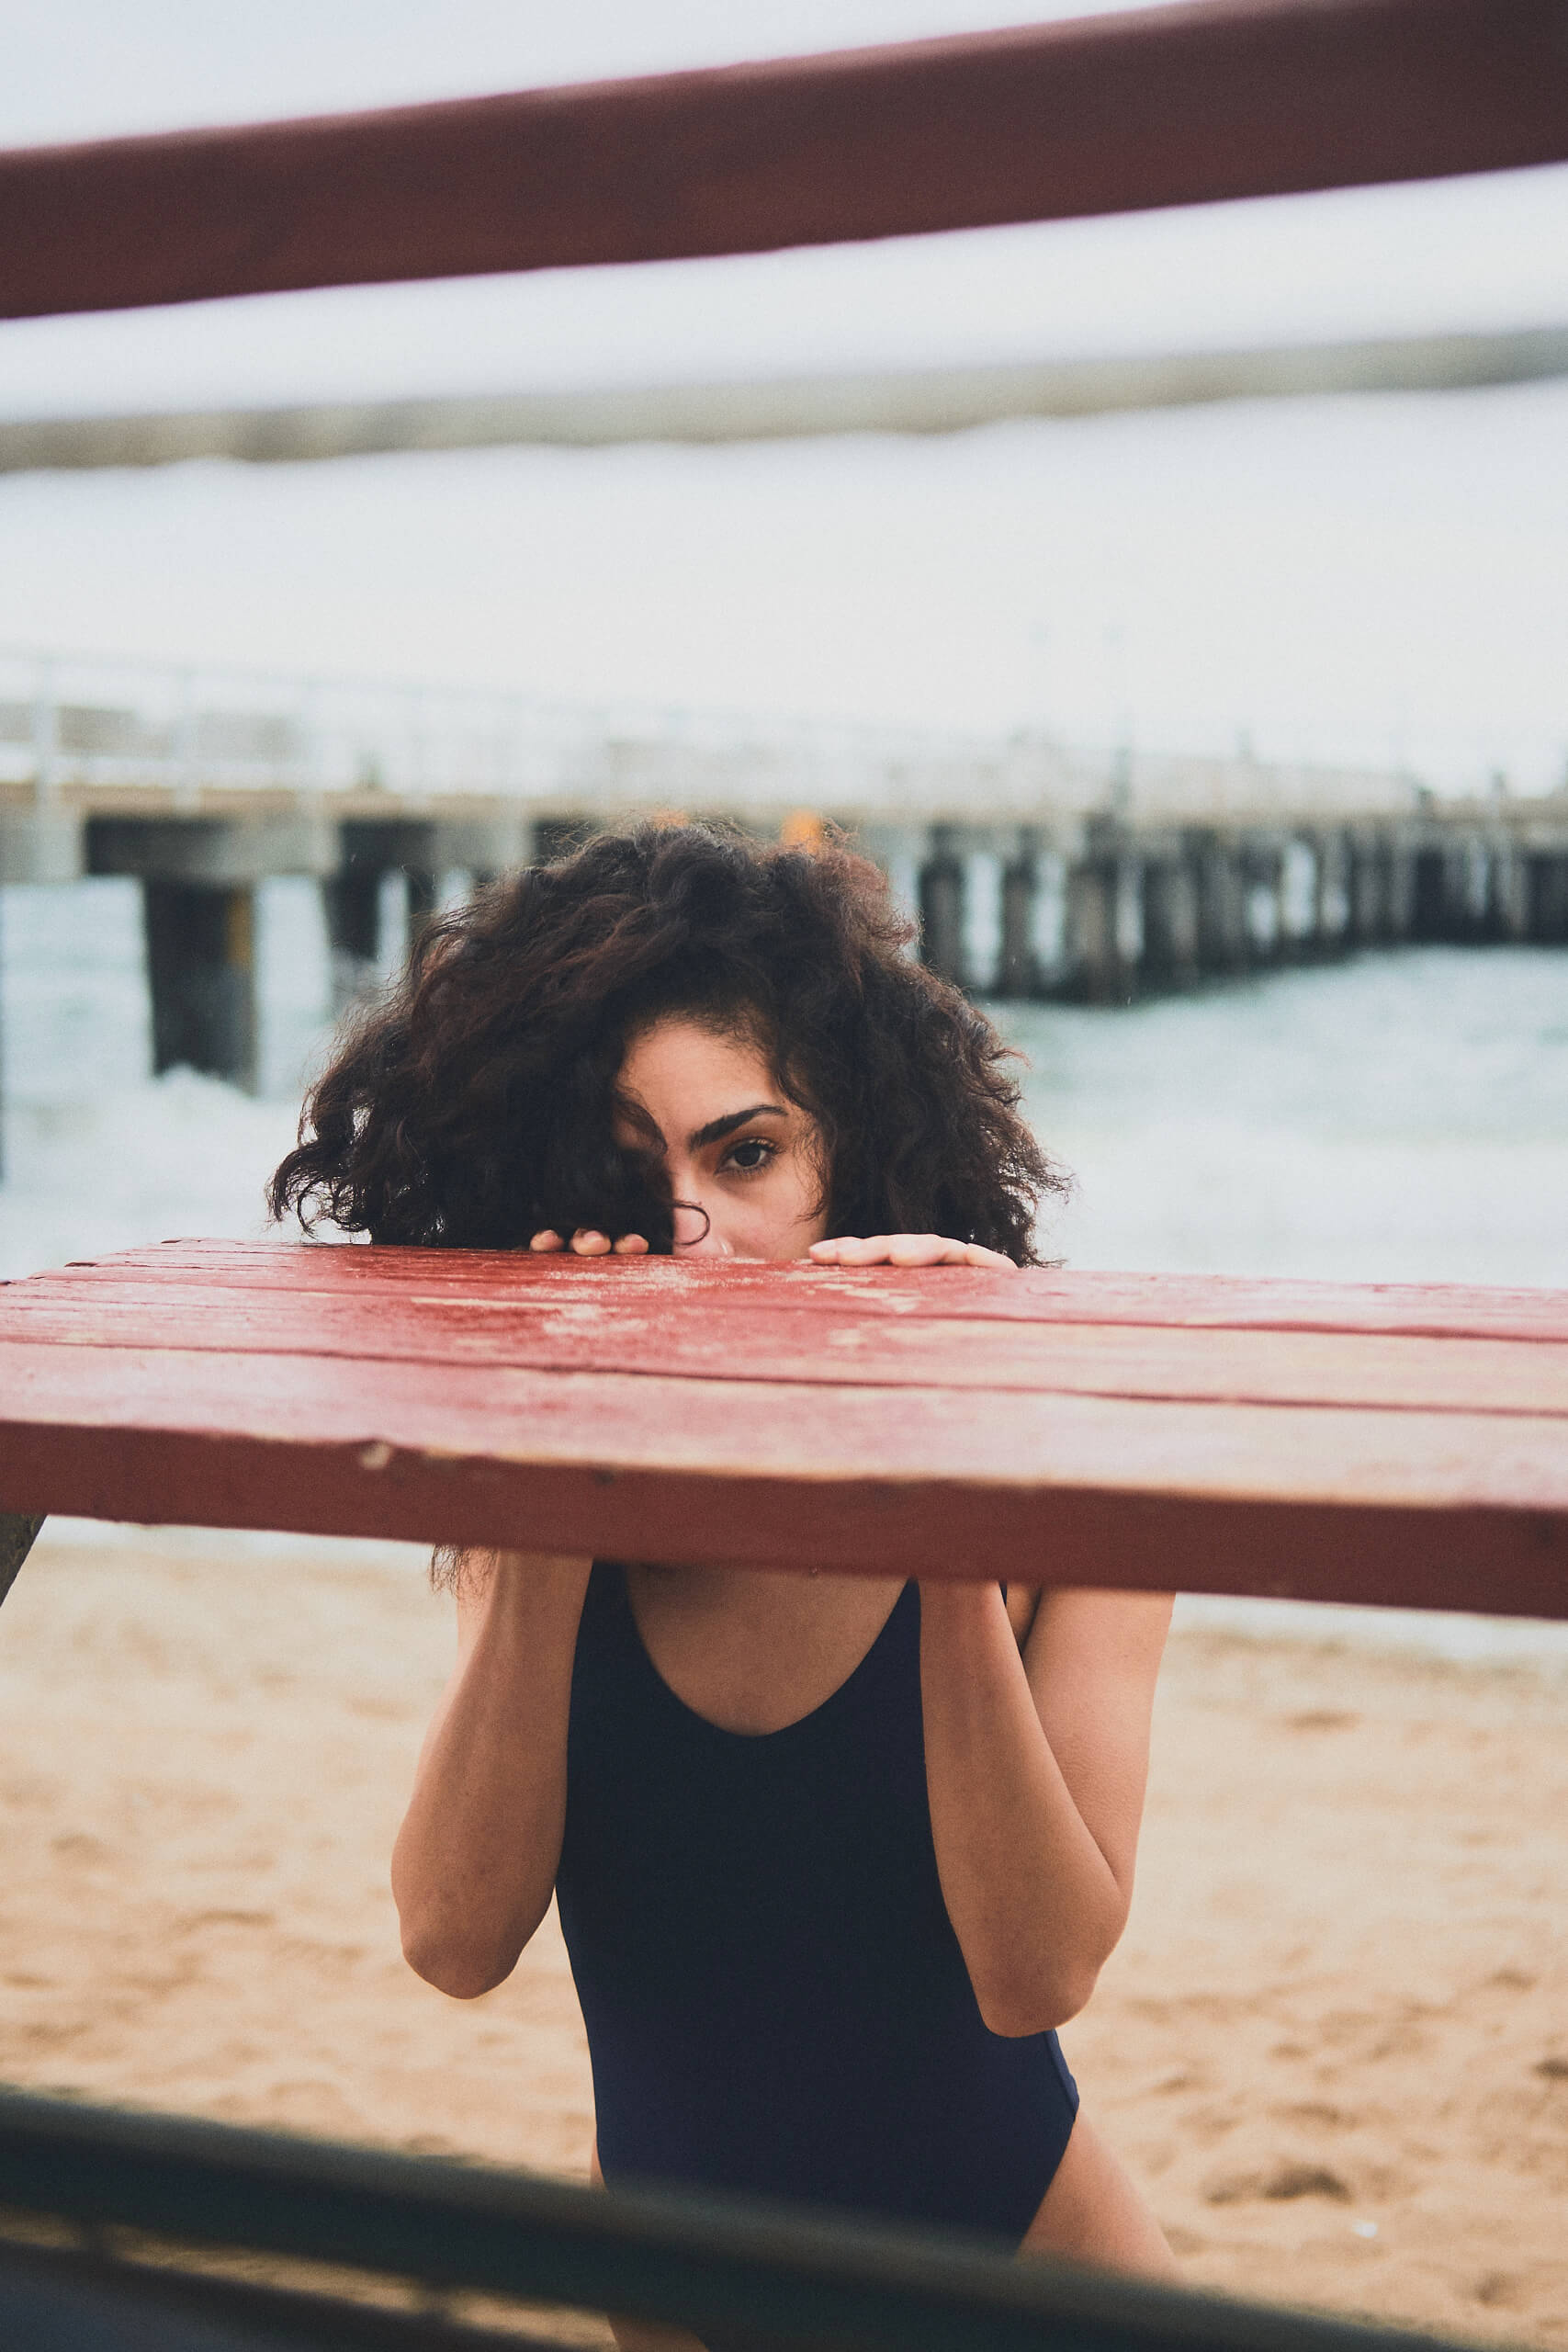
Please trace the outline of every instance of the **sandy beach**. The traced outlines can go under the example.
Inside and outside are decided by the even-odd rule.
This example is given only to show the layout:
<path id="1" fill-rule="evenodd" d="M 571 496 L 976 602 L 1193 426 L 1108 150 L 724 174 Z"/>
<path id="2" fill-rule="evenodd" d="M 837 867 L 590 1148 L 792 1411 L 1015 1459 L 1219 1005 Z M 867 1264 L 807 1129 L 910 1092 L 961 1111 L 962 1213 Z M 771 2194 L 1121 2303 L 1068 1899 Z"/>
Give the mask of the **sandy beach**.
<path id="1" fill-rule="evenodd" d="M 1088 2012 L 1063 2034 L 1087 2103 L 1142 2179 L 1192 2282 L 1521 2344 L 1568 2344 L 1568 1677 L 1190 1631 L 1173 1640 L 1162 1688 L 1141 1881 L 1132 1925 Z M 386 1866 L 423 1726 L 449 1661 L 450 1623 L 408 1552 L 129 1531 L 86 1539 L 68 1526 L 47 1531 L 0 1617 L 0 1802 L 6 1892 L 0 1917 L 0 2077 L 27 2086 L 586 2175 L 592 2124 L 590 2070 L 570 1978 L 553 1918 L 506 1986 L 471 2006 L 444 2000 L 401 1964 Z"/>

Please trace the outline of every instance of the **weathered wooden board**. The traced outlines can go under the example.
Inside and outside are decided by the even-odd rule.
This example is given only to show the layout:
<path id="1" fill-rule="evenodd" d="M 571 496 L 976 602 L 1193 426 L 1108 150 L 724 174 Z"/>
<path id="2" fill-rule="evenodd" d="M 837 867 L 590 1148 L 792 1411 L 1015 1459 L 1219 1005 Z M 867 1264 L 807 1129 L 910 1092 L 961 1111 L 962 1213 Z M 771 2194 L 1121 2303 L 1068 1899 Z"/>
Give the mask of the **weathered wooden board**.
<path id="1" fill-rule="evenodd" d="M 798 1289 L 778 1303 L 779 1285 L 708 1288 L 694 1311 L 671 1312 L 671 1297 L 600 1272 L 571 1285 L 564 1272 L 547 1275 L 526 1297 L 399 1286 L 390 1295 L 276 1291 L 267 1286 L 129 1280 L 113 1286 L 28 1284 L 0 1316 L 0 1329 L 30 1342 L 99 1348 L 201 1348 L 249 1353 L 303 1353 L 367 1361 L 494 1364 L 556 1372 L 647 1373 L 712 1380 L 1048 1391 L 1133 1396 L 1568 1415 L 1568 1342 L 1286 1329 L 929 1317 L 865 1312 L 863 1291 L 827 1313 Z"/>
<path id="2" fill-rule="evenodd" d="M 174 1279 L 234 1287 L 389 1295 L 407 1289 L 429 1295 L 604 1300 L 606 1277 L 618 1284 L 615 1295 L 665 1300 L 709 1292 L 729 1298 L 758 1295 L 774 1304 L 804 1295 L 823 1314 L 840 1309 L 930 1320 L 997 1319 L 1228 1329 L 1320 1329 L 1568 1341 L 1568 1291 L 1520 1286 L 1367 1284 L 1224 1276 L 1030 1270 L 1021 1273 L 944 1271 L 939 1283 L 924 1272 L 705 1260 L 539 1258 L 528 1253 L 409 1249 L 376 1251 L 356 1246 L 280 1246 L 193 1238 L 69 1265 L 28 1280 L 28 1296 L 88 1282 L 102 1294 L 108 1280 L 130 1282 L 140 1270 L 159 1283 Z M 0 1284 L 0 1297 L 17 1299 L 21 1286 Z"/>
<path id="3" fill-rule="evenodd" d="M 121 138 L 0 155 L 0 315 L 99 310 L 318 286 L 739 253 L 1530 165 L 1568 156 L 1568 80 L 1558 0 L 1213 0 L 871 49 L 317 119 Z"/>
<path id="4" fill-rule="evenodd" d="M 1279 1594 L 1568 1615 L 1568 1407 L 1561 1341 L 1469 1337 L 1449 1295 L 1447 1338 L 1345 1329 L 1359 1295 L 1337 1289 L 1326 1330 L 1198 1321 L 1205 1284 L 1177 1284 L 1179 1322 L 1157 1322 L 1158 1282 L 1141 1283 L 1144 1323 L 1084 1321 L 1098 1277 L 1077 1277 L 1074 1320 L 1051 1318 L 1063 1277 L 615 1262 L 587 1264 L 491 1255 L 225 1246 L 169 1248 L 0 1288 L 0 1503 L 9 1510 L 419 1537 L 668 1558 Z M 1541 1295 L 1538 1329 L 1556 1330 L 1568 1301 Z M 968 1320 L 951 1313 L 967 1294 L 983 1305 Z M 879 1295 L 900 1300 L 892 1315 L 867 1310 Z M 1419 1325 L 1418 1293 L 1397 1308 Z"/>

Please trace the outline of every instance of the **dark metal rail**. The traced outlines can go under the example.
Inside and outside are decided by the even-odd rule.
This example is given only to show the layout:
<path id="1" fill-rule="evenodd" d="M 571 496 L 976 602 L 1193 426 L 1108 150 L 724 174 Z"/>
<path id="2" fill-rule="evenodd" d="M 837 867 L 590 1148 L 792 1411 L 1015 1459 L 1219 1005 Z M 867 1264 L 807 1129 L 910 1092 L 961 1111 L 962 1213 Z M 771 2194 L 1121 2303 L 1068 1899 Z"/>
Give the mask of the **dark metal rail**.
<path id="1" fill-rule="evenodd" d="M 591 2190 L 499 2169 L 285 2137 L 201 2121 L 0 2093 L 0 2208 L 14 2215 L 65 2219 L 98 2241 L 116 2229 L 152 2233 L 187 2246 L 284 2256 L 423 2284 L 680 2324 L 756 2349 L 808 2344 L 823 2352 L 1438 2352 L 1436 2339 L 1002 2255 L 959 2238 L 847 2225 L 734 2199 Z M 82 2278 L 119 2281 L 128 2315 L 147 2294 L 183 2297 L 184 2308 L 269 2326 L 294 2344 L 405 2345 L 411 2352 L 487 2339 L 400 2314 L 366 2315 L 366 2306 L 241 2288 L 166 2267 L 163 2252 L 156 2270 L 85 2268 Z M 11 2261 L 36 2282 L 40 2257 L 25 2251 Z M 4 2322 L 7 2251 L 0 2238 L 0 2322 Z M 67 2288 L 71 2274 L 56 2267 L 48 2274 Z M 344 2328 L 329 2332 L 335 2307 L 344 2313 Z"/>
<path id="2" fill-rule="evenodd" d="M 0 157 L 0 316 L 104 310 L 277 289 L 738 253 L 1525 166 L 1568 159 L 1568 22 L 1559 0 L 1199 0 L 1188 5 L 875 49 L 320 119 L 16 151 Z"/>
<path id="3" fill-rule="evenodd" d="M 288 2352 L 581 2352 L 581 2347 L 536 2329 L 471 2327 L 434 2312 L 276 2287 L 180 2267 L 36 2247 L 0 2236 L 0 2343 L 10 2352 L 268 2352 L 281 2346 Z"/>

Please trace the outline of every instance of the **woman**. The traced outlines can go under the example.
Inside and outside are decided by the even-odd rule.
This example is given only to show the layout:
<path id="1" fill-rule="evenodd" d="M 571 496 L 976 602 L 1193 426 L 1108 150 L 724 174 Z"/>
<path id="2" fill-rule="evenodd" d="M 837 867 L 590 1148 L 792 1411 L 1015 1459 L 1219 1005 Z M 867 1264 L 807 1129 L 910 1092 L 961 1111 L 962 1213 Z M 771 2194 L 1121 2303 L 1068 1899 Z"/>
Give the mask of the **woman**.
<path id="1" fill-rule="evenodd" d="M 983 2230 L 1021 2247 L 1173 2277 L 1166 2241 L 1119 2164 L 1084 2119 L 1054 2030 L 1082 2007 L 1126 1920 L 1146 1770 L 1152 1695 L 1169 1610 L 1166 1597 L 1021 1587 L 999 1558 L 988 1585 L 732 1571 L 531 1555 L 522 1548 L 438 1560 L 457 1598 L 458 1662 L 425 1743 L 392 1867 L 406 1957 L 428 1982 L 468 1998 L 503 1981 L 557 1894 L 592 2048 L 603 2175 L 765 2193 L 881 2217 Z M 491 891 L 425 933 L 405 986 L 366 1023 L 316 1089 L 272 1200 L 378 1240 L 931 1267 L 1029 1264 L 1040 1195 L 1060 1182 L 1023 1123 L 998 1037 L 964 999 L 908 957 L 908 934 L 874 869 L 839 848 L 768 849 L 706 827 L 613 834 Z"/>

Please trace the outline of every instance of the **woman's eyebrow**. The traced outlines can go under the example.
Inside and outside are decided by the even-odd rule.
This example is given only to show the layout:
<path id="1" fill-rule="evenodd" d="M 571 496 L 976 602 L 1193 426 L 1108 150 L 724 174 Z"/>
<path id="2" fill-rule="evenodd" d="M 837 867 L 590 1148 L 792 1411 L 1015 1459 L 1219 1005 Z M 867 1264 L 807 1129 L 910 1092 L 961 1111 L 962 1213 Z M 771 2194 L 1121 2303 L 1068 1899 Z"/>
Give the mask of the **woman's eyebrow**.
<path id="1" fill-rule="evenodd" d="M 694 1151 L 723 1138 L 753 1118 L 766 1115 L 785 1117 L 789 1115 L 786 1107 L 775 1103 L 761 1102 L 712 1120 L 690 1134 L 688 1137 L 688 1149 Z"/>

